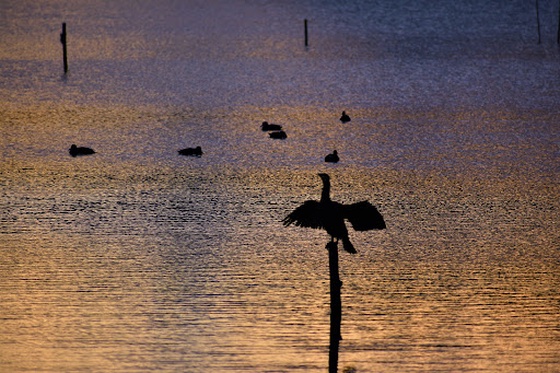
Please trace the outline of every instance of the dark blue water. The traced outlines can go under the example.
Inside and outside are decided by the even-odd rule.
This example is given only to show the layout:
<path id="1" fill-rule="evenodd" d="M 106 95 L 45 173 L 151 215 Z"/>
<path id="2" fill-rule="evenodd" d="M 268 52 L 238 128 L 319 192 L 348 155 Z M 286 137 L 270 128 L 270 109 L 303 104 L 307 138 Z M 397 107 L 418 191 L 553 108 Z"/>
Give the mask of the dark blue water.
<path id="1" fill-rule="evenodd" d="M 331 174 L 333 199 L 347 203 L 368 199 L 382 212 L 389 228 L 379 232 L 349 232 L 359 254 L 340 253 L 343 312 L 339 370 L 366 372 L 554 372 L 560 368 L 560 307 L 559 163 L 560 129 L 560 55 L 557 43 L 558 3 L 540 0 L 541 43 L 537 45 L 535 3 L 524 1 L 401 1 L 338 2 L 199 1 L 41 1 L 2 1 L 0 13 L 0 372 L 133 371 L 244 371 L 248 372 L 327 371 L 329 336 L 329 287 L 326 232 L 283 227 L 280 220 L 305 200 L 320 198 L 319 171 Z M 259 127 L 263 120 L 284 125 L 288 139 L 272 141 Z M 69 73 L 62 74 L 61 22 L 67 22 Z M 67 152 L 72 143 L 96 149 L 95 156 L 72 158 Z M 177 149 L 200 145 L 205 153 L 199 158 L 179 157 Z M 325 164 L 322 158 L 336 148 L 342 160 L 337 164 Z M 309 47 L 304 47 L 303 20 L 309 19 Z M 344 125 L 338 119 L 344 109 L 353 119 Z"/>

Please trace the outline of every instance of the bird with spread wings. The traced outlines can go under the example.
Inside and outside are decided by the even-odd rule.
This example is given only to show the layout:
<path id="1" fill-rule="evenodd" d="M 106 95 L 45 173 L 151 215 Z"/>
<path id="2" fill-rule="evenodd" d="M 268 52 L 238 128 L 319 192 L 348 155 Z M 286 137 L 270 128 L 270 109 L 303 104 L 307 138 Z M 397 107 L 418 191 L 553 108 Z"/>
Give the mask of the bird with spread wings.
<path id="1" fill-rule="evenodd" d="M 376 229 L 385 229 L 386 225 L 382 216 L 374 206 L 367 201 L 363 201 L 352 204 L 341 204 L 330 199 L 330 178 L 328 174 L 322 173 L 318 175 L 322 178 L 323 186 L 322 193 L 320 201 L 308 200 L 291 212 L 287 217 L 283 219 L 283 223 L 286 227 L 292 224 L 296 226 L 318 229 L 324 229 L 331 237 L 331 242 L 342 240 L 344 250 L 350 253 L 356 253 L 356 250 L 350 241 L 347 228 L 346 229 L 345 219 L 349 221 L 354 230 L 359 231 L 364 231 Z"/>

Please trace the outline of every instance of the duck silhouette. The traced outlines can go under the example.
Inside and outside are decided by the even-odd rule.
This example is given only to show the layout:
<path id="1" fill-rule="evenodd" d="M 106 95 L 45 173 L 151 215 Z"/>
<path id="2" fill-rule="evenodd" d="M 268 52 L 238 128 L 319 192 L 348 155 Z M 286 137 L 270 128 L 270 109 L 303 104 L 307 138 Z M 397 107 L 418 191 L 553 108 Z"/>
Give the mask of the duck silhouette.
<path id="1" fill-rule="evenodd" d="M 338 150 L 334 150 L 333 153 L 329 154 L 325 157 L 325 162 L 333 163 L 337 163 L 339 161 L 339 157 L 337 151 Z"/>
<path id="2" fill-rule="evenodd" d="M 281 130 L 279 131 L 270 132 L 269 134 L 269 137 L 273 139 L 285 139 L 287 138 L 287 134 L 284 131 Z"/>
<path id="3" fill-rule="evenodd" d="M 262 122 L 261 127 L 262 131 L 278 131 L 282 129 L 282 126 L 277 124 L 269 124 L 267 121 L 263 121 L 265 122 Z"/>
<path id="4" fill-rule="evenodd" d="M 79 147 L 74 144 L 72 144 L 69 150 L 69 154 L 73 157 L 85 155 L 89 155 L 97 153 L 92 149 L 87 147 Z"/>
<path id="5" fill-rule="evenodd" d="M 351 119 L 348 115 L 347 115 L 345 111 L 343 111 L 341 117 L 340 116 L 340 120 L 342 123 L 346 123 L 352 120 Z"/>
<path id="6" fill-rule="evenodd" d="M 195 147 L 197 148 L 187 148 L 179 150 L 178 149 L 178 153 L 181 155 L 188 156 L 195 156 L 199 157 L 203 154 L 202 150 L 200 146 Z"/>

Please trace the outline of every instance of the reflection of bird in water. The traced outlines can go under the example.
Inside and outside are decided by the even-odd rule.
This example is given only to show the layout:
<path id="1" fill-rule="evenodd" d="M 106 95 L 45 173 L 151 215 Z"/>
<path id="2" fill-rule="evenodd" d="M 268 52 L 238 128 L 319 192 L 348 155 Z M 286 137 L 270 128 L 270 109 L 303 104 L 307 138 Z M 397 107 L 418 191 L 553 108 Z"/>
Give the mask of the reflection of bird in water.
<path id="1" fill-rule="evenodd" d="M 339 161 L 339 157 L 336 149 L 335 151 L 334 149 L 333 153 L 329 154 L 325 157 L 325 162 L 336 163 Z"/>
<path id="2" fill-rule="evenodd" d="M 262 131 L 278 131 L 282 129 L 282 126 L 277 124 L 270 124 L 266 121 L 263 121 L 261 127 Z"/>
<path id="3" fill-rule="evenodd" d="M 269 137 L 273 139 L 286 139 L 287 137 L 287 136 L 286 132 L 282 131 L 275 131 L 269 133 Z"/>
<path id="4" fill-rule="evenodd" d="M 346 123 L 352 120 L 351 119 L 348 115 L 347 115 L 345 111 L 343 111 L 341 117 L 340 116 L 340 120 L 342 123 Z"/>
<path id="5" fill-rule="evenodd" d="M 337 241 L 342 240 L 344 249 L 350 253 L 356 253 L 356 250 L 350 241 L 344 219 L 349 220 L 355 231 L 362 231 L 386 228 L 385 222 L 382 216 L 373 205 L 366 201 L 356 203 L 347 205 L 330 200 L 330 178 L 328 174 L 319 174 L 323 182 L 323 188 L 321 198 L 319 202 L 312 200 L 306 201 L 287 216 L 283 221 L 284 225 L 288 226 L 293 223 L 297 226 L 319 229 L 325 229 L 327 233 L 331 236 L 331 243 L 336 238 Z"/>
<path id="6" fill-rule="evenodd" d="M 200 146 L 195 147 L 197 148 L 186 148 L 178 151 L 178 152 L 180 155 L 191 156 L 195 156 L 199 157 L 203 154 L 202 150 Z"/>
<path id="7" fill-rule="evenodd" d="M 69 150 L 69 154 L 74 157 L 82 155 L 88 155 L 95 154 L 95 152 L 93 149 L 85 147 L 78 147 L 74 144 L 72 144 Z"/>

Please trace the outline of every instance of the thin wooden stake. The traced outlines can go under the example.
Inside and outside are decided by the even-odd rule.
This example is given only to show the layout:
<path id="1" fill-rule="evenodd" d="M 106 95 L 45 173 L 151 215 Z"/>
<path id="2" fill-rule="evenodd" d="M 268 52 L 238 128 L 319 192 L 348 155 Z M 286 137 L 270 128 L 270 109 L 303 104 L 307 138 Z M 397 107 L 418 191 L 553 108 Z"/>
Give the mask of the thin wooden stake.
<path id="1" fill-rule="evenodd" d="M 68 71 L 67 50 L 67 40 L 66 27 L 66 23 L 62 23 L 62 32 L 60 35 L 60 40 L 63 46 L 63 55 L 64 73 L 66 74 Z"/>
<path id="2" fill-rule="evenodd" d="M 305 45 L 307 48 L 308 44 L 308 20 L 306 19 L 304 19 L 304 27 L 305 41 Z"/>
<path id="3" fill-rule="evenodd" d="M 538 44 L 541 44 L 541 34 L 540 25 L 539 8 L 539 4 L 538 0 L 536 0 L 536 17 L 537 21 L 538 39 Z"/>
<path id="4" fill-rule="evenodd" d="M 560 2 L 559 0 L 559 4 L 558 21 L 558 25 L 557 40 L 557 44 L 560 44 Z"/>

